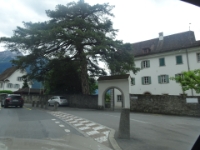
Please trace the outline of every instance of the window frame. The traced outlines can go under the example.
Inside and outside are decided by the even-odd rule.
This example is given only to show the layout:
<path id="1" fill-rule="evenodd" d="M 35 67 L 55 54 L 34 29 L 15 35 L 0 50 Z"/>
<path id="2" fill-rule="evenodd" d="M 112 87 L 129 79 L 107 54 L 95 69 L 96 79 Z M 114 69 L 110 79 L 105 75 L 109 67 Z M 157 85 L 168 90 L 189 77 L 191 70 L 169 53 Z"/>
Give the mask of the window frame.
<path id="1" fill-rule="evenodd" d="M 166 66 L 165 63 L 165 57 L 161 57 L 163 58 L 159 58 L 159 66 L 161 67 Z M 164 61 L 164 65 L 161 65 L 160 60 L 163 59 Z"/>
<path id="2" fill-rule="evenodd" d="M 11 83 L 7 83 L 7 88 L 13 88 L 13 84 Z M 9 86 L 10 85 L 12 86 Z"/>
<path id="3" fill-rule="evenodd" d="M 143 76 L 142 79 L 142 85 L 150 85 L 151 83 L 151 76 Z M 146 77 L 148 82 L 145 81 L 145 79 Z"/>
<path id="4" fill-rule="evenodd" d="M 14 87 L 15 89 L 19 89 L 20 87 L 20 85 L 19 84 L 15 84 Z M 17 87 L 16 88 L 16 86 L 17 86 Z"/>
<path id="5" fill-rule="evenodd" d="M 166 74 L 163 74 L 158 76 L 158 82 L 159 84 L 166 84 L 169 83 L 169 75 Z M 165 81 L 164 80 L 165 80 Z M 164 82 L 163 81 L 164 81 Z"/>
<path id="6" fill-rule="evenodd" d="M 175 58 L 176 58 L 176 64 L 176 65 L 180 65 L 183 64 L 183 59 L 182 55 L 177 55 Z M 178 59 L 177 58 L 180 56 L 181 56 L 181 63 L 178 63 Z"/>
<path id="7" fill-rule="evenodd" d="M 150 60 L 145 60 L 141 61 L 141 69 L 148 68 L 150 68 Z M 146 62 L 146 63 L 145 64 L 145 62 Z"/>
<path id="8" fill-rule="evenodd" d="M 23 81 L 23 78 L 21 77 L 17 77 L 17 81 Z"/>
<path id="9" fill-rule="evenodd" d="M 122 95 L 120 94 L 121 95 L 117 95 L 117 102 L 122 102 Z"/>

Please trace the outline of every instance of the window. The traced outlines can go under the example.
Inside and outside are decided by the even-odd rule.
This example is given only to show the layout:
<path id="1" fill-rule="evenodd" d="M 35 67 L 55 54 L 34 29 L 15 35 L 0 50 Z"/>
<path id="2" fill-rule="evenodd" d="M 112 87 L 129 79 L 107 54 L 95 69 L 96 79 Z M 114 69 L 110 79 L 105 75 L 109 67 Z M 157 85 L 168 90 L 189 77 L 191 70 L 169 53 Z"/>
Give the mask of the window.
<path id="1" fill-rule="evenodd" d="M 142 78 L 142 84 L 144 85 L 151 84 L 151 77 L 147 76 L 143 77 Z"/>
<path id="2" fill-rule="evenodd" d="M 14 88 L 19 89 L 20 87 L 20 85 L 19 84 L 15 84 L 14 87 Z"/>
<path id="3" fill-rule="evenodd" d="M 23 78 L 21 77 L 17 77 L 17 81 L 23 81 Z"/>
<path id="4" fill-rule="evenodd" d="M 141 68 L 149 68 L 150 66 L 150 61 L 148 60 L 144 60 L 146 61 L 142 61 L 141 64 Z"/>
<path id="5" fill-rule="evenodd" d="M 135 85 L 135 78 L 131 78 L 131 85 Z"/>
<path id="6" fill-rule="evenodd" d="M 160 58 L 159 61 L 159 65 L 161 66 L 165 66 L 165 58 Z"/>
<path id="7" fill-rule="evenodd" d="M 200 62 L 200 53 L 197 53 L 197 62 Z"/>
<path id="8" fill-rule="evenodd" d="M 179 76 L 179 77 L 183 78 L 183 74 L 179 73 L 180 74 L 175 74 L 175 78 Z M 176 82 L 178 83 L 177 80 Z"/>
<path id="9" fill-rule="evenodd" d="M 117 95 L 117 101 L 120 102 L 122 101 L 122 95 Z"/>
<path id="10" fill-rule="evenodd" d="M 12 83 L 8 83 L 7 86 L 7 88 L 12 88 L 13 86 L 13 84 Z"/>
<path id="11" fill-rule="evenodd" d="M 176 57 L 176 64 L 183 64 L 182 57 L 181 55 L 177 56 Z"/>
<path id="12" fill-rule="evenodd" d="M 163 83 L 169 83 L 169 76 L 167 75 L 162 75 L 158 76 L 158 83 L 162 84 Z"/>

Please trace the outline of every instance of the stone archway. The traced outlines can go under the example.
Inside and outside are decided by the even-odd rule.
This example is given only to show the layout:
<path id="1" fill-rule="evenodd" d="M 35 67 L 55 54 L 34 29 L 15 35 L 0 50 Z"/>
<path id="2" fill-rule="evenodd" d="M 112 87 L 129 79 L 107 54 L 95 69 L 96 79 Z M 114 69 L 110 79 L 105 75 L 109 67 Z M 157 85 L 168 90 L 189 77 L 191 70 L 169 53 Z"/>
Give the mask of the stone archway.
<path id="1" fill-rule="evenodd" d="M 98 105 L 99 109 L 104 109 L 105 105 L 104 101 L 105 97 L 105 92 L 112 87 L 114 87 L 121 91 L 121 92 L 123 95 L 123 107 L 121 111 L 118 136 L 120 138 L 124 138 L 129 139 L 130 137 L 130 88 L 131 78 L 129 74 L 125 74 L 125 75 L 104 76 L 99 78 L 98 81 Z"/>
<path id="2" fill-rule="evenodd" d="M 120 91 L 122 96 L 122 101 L 121 104 L 123 109 L 124 105 L 124 101 L 125 97 L 124 99 L 124 94 L 122 90 L 118 87 L 114 86 L 111 86 L 107 88 L 107 90 L 106 88 L 102 94 L 102 103 L 103 101 L 102 106 L 104 106 L 105 109 L 105 96 L 107 91 L 111 89 L 115 89 L 114 90 L 116 89 Z M 111 108 L 113 108 L 114 110 L 115 106 L 115 101 L 116 101 L 114 97 L 112 100 L 111 98 Z"/>

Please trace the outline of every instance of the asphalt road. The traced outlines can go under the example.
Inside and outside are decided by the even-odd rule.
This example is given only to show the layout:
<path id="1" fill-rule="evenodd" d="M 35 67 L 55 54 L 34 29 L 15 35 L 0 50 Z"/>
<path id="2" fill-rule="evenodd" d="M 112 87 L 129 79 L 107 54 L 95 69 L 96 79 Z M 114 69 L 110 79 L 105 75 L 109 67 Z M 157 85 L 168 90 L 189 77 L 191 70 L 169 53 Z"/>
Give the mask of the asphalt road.
<path id="1" fill-rule="evenodd" d="M 77 150 L 97 150 L 102 149 L 107 150 L 111 150 L 111 149 L 99 143 L 88 137 L 86 137 L 81 133 L 72 127 L 61 119 L 52 115 L 48 112 L 43 109 L 33 109 L 24 105 L 24 108 L 17 108 L 13 107 L 7 108 L 0 108 L 0 150 L 28 150 L 26 149 L 33 150 L 40 150 L 38 149 L 47 150 Z"/>
<path id="2" fill-rule="evenodd" d="M 131 140 L 119 139 L 117 137 L 117 132 L 119 124 L 120 112 L 105 111 L 89 110 L 85 109 L 65 108 L 59 108 L 59 112 L 60 111 L 90 120 L 116 130 L 116 140 L 121 148 L 124 150 L 182 150 L 190 150 L 200 133 L 200 118 L 191 117 L 171 116 L 164 115 L 150 114 L 132 113 L 130 114 L 131 136 Z"/>
<path id="3" fill-rule="evenodd" d="M 25 108 L 19 108 L 11 107 L 9 108 L 0 108 L 0 137 L 4 137 L 5 138 L 9 137 L 16 138 L 23 138 L 28 139 L 26 138 L 33 139 L 48 139 L 48 138 L 52 139 L 61 138 L 67 136 L 67 134 L 71 133 L 72 134 L 76 134 L 82 136 L 82 134 L 81 134 L 64 122 L 63 122 L 59 120 L 59 123 L 56 123 L 56 121 L 51 119 L 54 119 L 54 117 L 44 111 L 40 110 L 33 110 L 29 108 L 23 107 Z M 69 132 L 65 132 L 65 128 L 69 130 Z M 64 125 L 61 128 L 60 125 Z"/>

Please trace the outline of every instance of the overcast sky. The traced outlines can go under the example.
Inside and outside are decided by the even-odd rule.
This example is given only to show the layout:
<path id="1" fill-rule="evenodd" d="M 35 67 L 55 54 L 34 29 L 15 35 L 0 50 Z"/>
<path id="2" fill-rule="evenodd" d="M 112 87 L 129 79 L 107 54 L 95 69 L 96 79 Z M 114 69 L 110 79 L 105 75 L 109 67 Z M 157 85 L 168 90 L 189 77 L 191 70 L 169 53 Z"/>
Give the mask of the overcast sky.
<path id="1" fill-rule="evenodd" d="M 133 43 L 150 39 L 158 37 L 158 32 L 163 32 L 164 36 L 189 30 L 189 23 L 191 23 L 190 29 L 195 32 L 196 39 L 200 41 L 200 21 L 199 17 L 200 13 L 200 7 L 195 6 L 178 0 L 85 0 L 85 2 L 92 4 L 100 3 L 101 4 L 107 2 L 115 6 L 112 13 L 116 16 L 112 19 L 114 24 L 114 28 L 119 30 L 117 38 L 119 40 L 123 40 L 124 42 L 128 42 Z M 14 29 L 18 26 L 23 26 L 22 21 L 29 22 L 36 22 L 48 20 L 48 18 L 45 13 L 45 10 L 49 9 L 54 10 L 57 4 L 62 4 L 64 5 L 73 0 L 1 0 L 0 9 L 0 37 L 5 36 L 12 36 Z M 5 49 L 1 44 L 0 51 L 5 50 Z"/>

